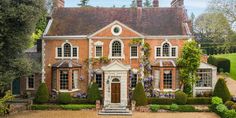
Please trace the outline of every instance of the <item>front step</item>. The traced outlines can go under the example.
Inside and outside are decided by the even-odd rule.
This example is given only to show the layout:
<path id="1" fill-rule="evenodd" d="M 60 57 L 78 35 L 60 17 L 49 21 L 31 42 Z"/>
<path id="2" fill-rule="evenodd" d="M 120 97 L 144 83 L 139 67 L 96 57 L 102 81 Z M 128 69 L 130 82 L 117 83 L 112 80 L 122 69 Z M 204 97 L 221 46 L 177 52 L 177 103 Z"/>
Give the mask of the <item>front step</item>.
<path id="1" fill-rule="evenodd" d="M 101 110 L 100 110 L 98 114 L 101 115 L 132 115 L 132 113 L 128 108 L 124 107 L 122 107 L 118 106 L 120 107 L 116 106 L 118 107 L 111 106 L 113 107 L 108 107 L 104 108 Z"/>

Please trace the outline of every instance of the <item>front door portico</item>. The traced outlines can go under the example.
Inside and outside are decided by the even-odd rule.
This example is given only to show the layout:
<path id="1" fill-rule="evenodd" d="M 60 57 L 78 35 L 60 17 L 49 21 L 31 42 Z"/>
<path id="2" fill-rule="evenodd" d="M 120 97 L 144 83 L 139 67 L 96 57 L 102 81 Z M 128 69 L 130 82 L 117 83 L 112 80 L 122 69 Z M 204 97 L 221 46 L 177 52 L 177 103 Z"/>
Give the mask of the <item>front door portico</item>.
<path id="1" fill-rule="evenodd" d="M 104 106 L 107 107 L 113 104 L 114 104 L 125 107 L 127 106 L 128 102 L 127 83 L 128 79 L 127 77 L 129 69 L 130 71 L 130 66 L 128 65 L 124 65 L 121 63 L 117 61 L 115 61 L 110 64 L 106 66 L 102 67 L 102 69 L 104 72 Z"/>

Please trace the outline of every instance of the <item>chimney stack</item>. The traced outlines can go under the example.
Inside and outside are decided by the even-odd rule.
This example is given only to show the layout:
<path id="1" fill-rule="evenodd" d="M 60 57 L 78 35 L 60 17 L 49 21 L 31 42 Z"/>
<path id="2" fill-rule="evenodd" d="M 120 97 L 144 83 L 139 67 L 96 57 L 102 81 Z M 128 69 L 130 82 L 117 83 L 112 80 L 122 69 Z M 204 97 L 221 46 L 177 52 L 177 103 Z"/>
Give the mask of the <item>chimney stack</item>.
<path id="1" fill-rule="evenodd" d="M 137 0 L 137 7 L 142 7 L 142 0 Z"/>
<path id="2" fill-rule="evenodd" d="M 153 0 L 153 7 L 159 7 L 159 0 Z"/>
<path id="3" fill-rule="evenodd" d="M 171 7 L 184 7 L 184 0 L 172 0 L 171 5 Z"/>
<path id="4" fill-rule="evenodd" d="M 63 0 L 54 0 L 54 8 L 59 8 L 64 7 L 65 1 Z"/>

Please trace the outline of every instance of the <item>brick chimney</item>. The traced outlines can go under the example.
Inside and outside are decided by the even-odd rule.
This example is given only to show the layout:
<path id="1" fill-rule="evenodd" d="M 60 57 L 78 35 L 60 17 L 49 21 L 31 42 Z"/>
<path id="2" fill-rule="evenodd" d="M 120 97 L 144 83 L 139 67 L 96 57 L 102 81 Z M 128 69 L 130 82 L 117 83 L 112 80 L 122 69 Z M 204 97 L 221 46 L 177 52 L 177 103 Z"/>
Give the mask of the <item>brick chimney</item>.
<path id="1" fill-rule="evenodd" d="M 59 8 L 64 7 L 64 5 L 65 1 L 63 0 L 54 0 L 54 8 Z"/>
<path id="2" fill-rule="evenodd" d="M 137 0 L 137 7 L 142 7 L 142 0 Z"/>
<path id="3" fill-rule="evenodd" d="M 171 7 L 184 7 L 184 0 L 172 0 L 171 5 Z"/>
<path id="4" fill-rule="evenodd" d="M 159 7 L 159 0 L 153 0 L 153 7 Z"/>

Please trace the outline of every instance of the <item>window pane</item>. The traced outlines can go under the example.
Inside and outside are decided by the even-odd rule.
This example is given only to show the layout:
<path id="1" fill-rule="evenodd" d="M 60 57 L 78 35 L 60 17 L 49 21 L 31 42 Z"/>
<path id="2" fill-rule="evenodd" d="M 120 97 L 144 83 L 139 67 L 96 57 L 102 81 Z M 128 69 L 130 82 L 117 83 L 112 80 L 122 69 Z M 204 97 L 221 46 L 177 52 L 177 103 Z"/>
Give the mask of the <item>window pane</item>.
<path id="1" fill-rule="evenodd" d="M 67 43 L 65 44 L 64 45 L 64 57 L 71 57 L 71 45 Z"/>
<path id="2" fill-rule="evenodd" d="M 96 57 L 102 57 L 102 46 L 96 46 Z"/>
<path id="3" fill-rule="evenodd" d="M 164 71 L 164 89 L 172 89 L 172 71 L 171 70 L 168 70 Z"/>
<path id="4" fill-rule="evenodd" d="M 172 56 L 175 57 L 176 55 L 176 48 L 172 48 Z"/>
<path id="5" fill-rule="evenodd" d="M 196 86 L 199 87 L 212 87 L 212 71 L 209 69 L 199 69 L 197 73 L 197 74 L 199 78 L 200 79 L 196 82 Z"/>
<path id="6" fill-rule="evenodd" d="M 60 71 L 60 89 L 64 90 L 68 89 L 68 71 Z"/>
<path id="7" fill-rule="evenodd" d="M 164 43 L 166 44 L 163 44 L 163 56 L 171 56 L 169 55 L 169 51 L 170 45 L 168 43 Z"/>
<path id="8" fill-rule="evenodd" d="M 131 88 L 135 88 L 137 83 L 137 74 L 133 74 L 133 75 L 131 79 Z"/>
<path id="9" fill-rule="evenodd" d="M 57 57 L 62 57 L 62 48 L 57 48 Z"/>
<path id="10" fill-rule="evenodd" d="M 96 82 L 99 88 L 102 88 L 102 74 L 96 74 Z"/>
<path id="11" fill-rule="evenodd" d="M 77 89 L 78 87 L 78 71 L 73 71 L 72 76 L 72 89 Z"/>
<path id="12" fill-rule="evenodd" d="M 120 57 L 121 55 L 121 43 L 118 41 L 114 41 L 112 45 L 112 56 L 115 57 Z"/>
<path id="13" fill-rule="evenodd" d="M 32 75 L 28 77 L 28 88 L 32 88 L 30 89 L 34 88 L 34 80 L 35 76 L 33 75 Z"/>
<path id="14" fill-rule="evenodd" d="M 74 48 L 73 49 L 73 57 L 77 57 L 77 55 L 78 51 L 76 47 Z"/>
<path id="15" fill-rule="evenodd" d="M 131 57 L 137 57 L 138 55 L 137 50 L 137 46 L 131 46 Z"/>
<path id="16" fill-rule="evenodd" d="M 160 57 L 161 55 L 161 48 L 157 47 L 159 48 L 156 48 L 156 57 Z"/>

